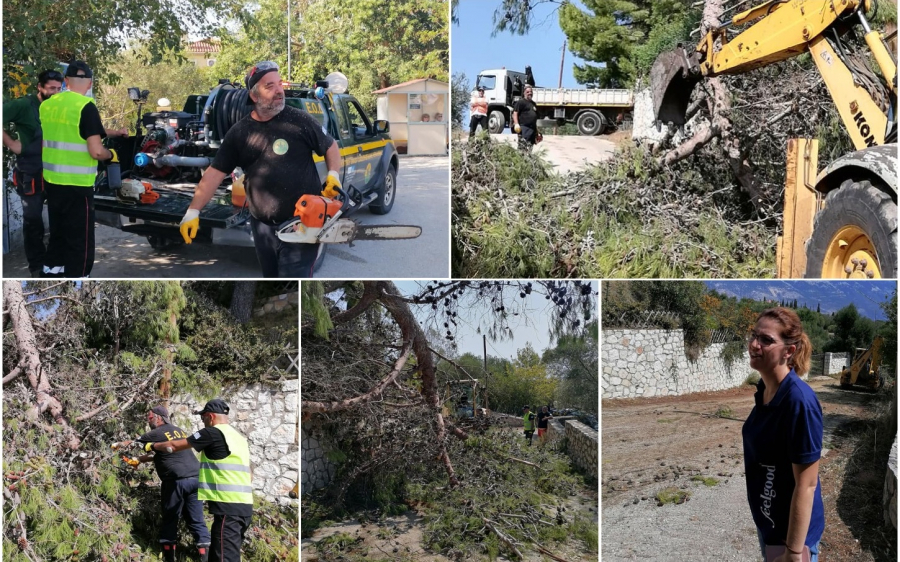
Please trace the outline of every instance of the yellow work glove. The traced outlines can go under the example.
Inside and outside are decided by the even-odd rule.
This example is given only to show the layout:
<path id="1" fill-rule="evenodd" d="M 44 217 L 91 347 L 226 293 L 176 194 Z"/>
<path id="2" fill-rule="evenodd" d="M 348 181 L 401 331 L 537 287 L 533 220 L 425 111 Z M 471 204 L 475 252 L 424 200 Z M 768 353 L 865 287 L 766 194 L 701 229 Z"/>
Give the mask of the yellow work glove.
<path id="1" fill-rule="evenodd" d="M 152 442 L 147 442 L 149 443 L 144 444 L 143 449 L 144 451 L 149 453 L 154 451 Z"/>
<path id="2" fill-rule="evenodd" d="M 193 209 L 188 209 L 180 224 L 180 232 L 186 244 L 191 244 L 192 241 L 196 236 L 199 229 L 199 210 Z"/>
<path id="3" fill-rule="evenodd" d="M 109 149 L 110 152 L 112 156 L 109 160 L 110 163 L 119 163 L 119 161 L 117 153 L 115 149 Z"/>
<path id="4" fill-rule="evenodd" d="M 514 127 L 514 132 L 518 134 L 519 133 L 521 132 L 521 128 L 519 124 L 515 124 Z"/>
<path id="5" fill-rule="evenodd" d="M 132 467 L 136 467 L 140 465 L 140 461 L 135 458 L 131 458 L 124 456 L 122 456 L 122 461 Z"/>
<path id="6" fill-rule="evenodd" d="M 329 171 L 327 178 L 326 176 L 325 186 L 321 193 L 322 196 L 330 198 L 334 198 L 339 194 L 335 188 L 341 188 L 342 186 L 337 171 Z"/>

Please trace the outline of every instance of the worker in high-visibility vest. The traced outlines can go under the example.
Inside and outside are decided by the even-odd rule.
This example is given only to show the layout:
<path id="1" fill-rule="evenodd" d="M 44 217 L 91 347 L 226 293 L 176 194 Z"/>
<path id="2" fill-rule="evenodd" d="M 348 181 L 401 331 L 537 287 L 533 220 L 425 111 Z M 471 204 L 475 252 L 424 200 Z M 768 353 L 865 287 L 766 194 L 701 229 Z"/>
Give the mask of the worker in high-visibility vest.
<path id="1" fill-rule="evenodd" d="M 531 446 L 534 432 L 535 432 L 535 424 L 536 414 L 530 411 L 530 407 L 526 404 L 523 408 L 524 413 L 523 418 L 525 436 L 528 441 L 528 445 Z"/>
<path id="2" fill-rule="evenodd" d="M 249 446 L 247 440 L 229 424 L 228 415 L 230 408 L 224 400 L 217 398 L 207 402 L 203 409 L 193 412 L 201 416 L 204 427 L 185 439 L 150 444 L 150 448 L 156 451 L 178 451 L 191 447 L 200 453 L 200 465 L 198 499 L 207 502 L 208 511 L 215 517 L 211 529 L 210 562 L 239 562 L 241 558 L 241 545 L 250 523 L 253 511 L 253 500 Z"/>
<path id="3" fill-rule="evenodd" d="M 93 266 L 95 246 L 94 233 L 94 209 L 93 188 L 97 171 L 97 161 L 117 160 L 116 152 L 103 147 L 102 138 L 108 136 L 125 136 L 127 129 L 116 130 L 104 129 L 95 101 L 86 95 L 92 85 L 92 71 L 84 61 L 74 61 L 68 64 L 65 75 L 66 90 L 54 95 L 40 105 L 40 120 L 43 133 L 42 155 L 43 181 L 47 196 L 50 227 L 50 239 L 44 261 L 43 272 L 44 277 L 88 277 Z"/>

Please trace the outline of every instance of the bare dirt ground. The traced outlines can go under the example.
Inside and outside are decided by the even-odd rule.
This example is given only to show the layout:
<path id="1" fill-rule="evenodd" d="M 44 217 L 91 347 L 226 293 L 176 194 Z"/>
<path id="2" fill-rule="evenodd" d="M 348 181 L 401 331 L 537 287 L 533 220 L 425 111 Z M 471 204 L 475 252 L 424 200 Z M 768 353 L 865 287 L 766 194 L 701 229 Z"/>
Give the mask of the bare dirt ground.
<path id="1" fill-rule="evenodd" d="M 761 559 L 754 525 L 747 505 L 741 437 L 742 421 L 706 416 L 717 412 L 744 421 L 752 409 L 754 388 L 745 386 L 727 391 L 638 400 L 604 400 L 602 404 L 601 536 L 602 560 L 713 560 L 756 561 Z M 881 494 L 887 459 L 873 458 L 869 432 L 875 413 L 876 396 L 864 392 L 841 390 L 831 377 L 811 377 L 810 382 L 823 406 L 825 429 L 823 458 L 819 467 L 826 512 L 826 526 L 820 562 L 897 560 L 896 531 L 885 529 L 881 513 Z M 691 492 L 685 503 L 658 505 L 656 494 L 669 487 Z M 715 478 L 718 482 L 713 486 L 706 486 L 692 477 Z"/>

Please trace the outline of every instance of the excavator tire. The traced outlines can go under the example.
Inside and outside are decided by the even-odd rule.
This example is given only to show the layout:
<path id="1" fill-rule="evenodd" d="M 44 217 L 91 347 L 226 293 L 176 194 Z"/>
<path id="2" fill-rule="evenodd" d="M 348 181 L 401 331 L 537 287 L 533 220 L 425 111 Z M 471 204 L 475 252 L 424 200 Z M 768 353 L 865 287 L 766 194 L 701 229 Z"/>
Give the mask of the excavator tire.
<path id="1" fill-rule="evenodd" d="M 494 110 L 489 113 L 488 129 L 491 134 L 502 134 L 506 125 L 506 118 L 503 112 L 499 110 Z"/>
<path id="2" fill-rule="evenodd" d="M 807 260 L 806 278 L 895 278 L 897 274 L 897 203 L 884 191 L 876 187 L 869 181 L 845 180 L 840 188 L 832 191 L 826 196 L 824 209 L 817 214 L 812 235 L 806 246 Z M 850 268 L 851 272 L 847 273 L 845 268 Z M 860 268 L 864 260 L 866 265 Z"/>

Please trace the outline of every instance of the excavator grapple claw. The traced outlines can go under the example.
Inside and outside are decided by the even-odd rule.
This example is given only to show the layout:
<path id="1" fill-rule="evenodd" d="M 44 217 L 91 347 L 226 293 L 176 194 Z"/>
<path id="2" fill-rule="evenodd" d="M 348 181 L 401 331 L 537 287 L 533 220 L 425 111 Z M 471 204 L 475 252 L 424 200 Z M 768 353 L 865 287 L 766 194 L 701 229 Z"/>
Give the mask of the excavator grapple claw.
<path id="1" fill-rule="evenodd" d="M 693 88 L 702 77 L 699 70 L 698 58 L 695 52 L 689 56 L 680 45 L 674 50 L 661 53 L 654 62 L 650 72 L 650 83 L 656 121 L 665 124 L 682 125 L 686 122 L 686 114 Z"/>

